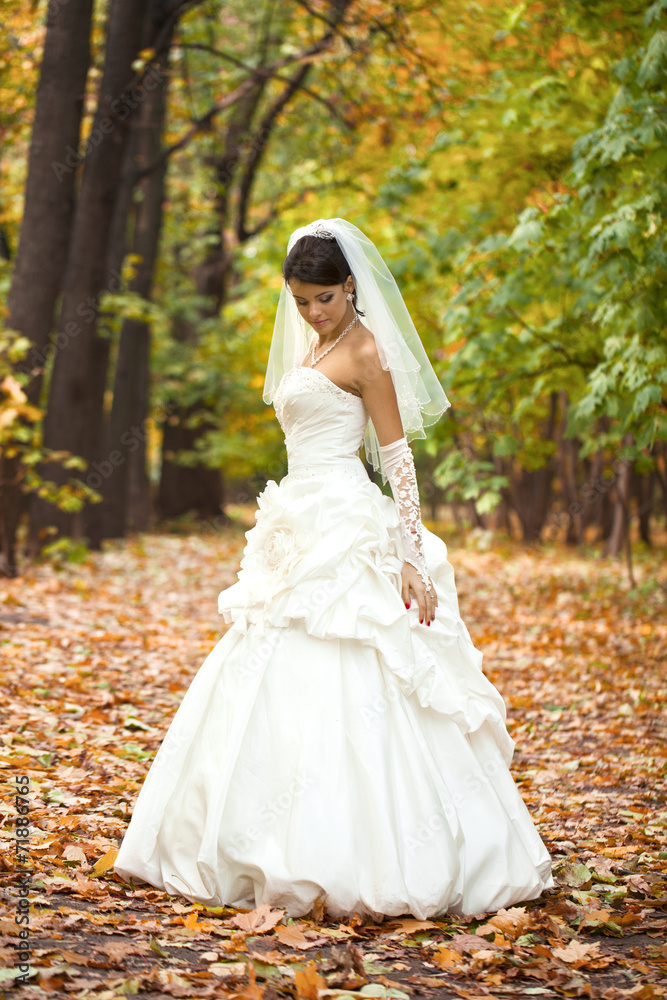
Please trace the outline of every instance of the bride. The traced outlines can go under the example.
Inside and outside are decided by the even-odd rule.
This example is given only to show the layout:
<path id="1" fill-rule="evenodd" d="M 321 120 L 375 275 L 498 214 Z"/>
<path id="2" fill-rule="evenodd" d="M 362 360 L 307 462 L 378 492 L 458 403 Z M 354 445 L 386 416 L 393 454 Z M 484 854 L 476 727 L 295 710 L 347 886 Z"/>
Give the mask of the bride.
<path id="1" fill-rule="evenodd" d="M 289 472 L 278 485 L 271 480 L 258 499 L 257 523 L 248 533 L 238 581 L 219 595 L 219 610 L 231 626 L 210 653 L 193 680 L 146 777 L 114 867 L 118 874 L 204 904 L 252 908 L 268 902 L 295 917 L 308 913 L 319 898 L 331 918 L 357 912 L 377 919 L 409 913 L 421 919 L 445 913 L 479 914 L 534 898 L 551 885 L 550 859 L 508 770 L 514 747 L 505 727 L 505 703 L 481 670 L 481 659 L 460 616 L 454 578 L 444 542 L 421 525 L 417 484 L 409 443 L 450 406 L 424 351 L 395 282 L 374 245 L 349 221 L 329 218 L 296 230 L 289 242 L 264 391 L 285 433 Z M 358 454 L 363 440 L 366 457 L 390 484 L 394 501 L 371 481 Z"/>

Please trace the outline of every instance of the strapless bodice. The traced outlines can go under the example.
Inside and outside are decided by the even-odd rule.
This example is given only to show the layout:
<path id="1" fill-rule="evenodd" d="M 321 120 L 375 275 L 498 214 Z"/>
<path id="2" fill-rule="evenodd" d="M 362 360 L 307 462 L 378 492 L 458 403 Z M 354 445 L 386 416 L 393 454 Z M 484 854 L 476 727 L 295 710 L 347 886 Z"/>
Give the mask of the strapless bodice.
<path id="1" fill-rule="evenodd" d="M 368 412 L 362 399 L 342 389 L 316 368 L 296 367 L 285 373 L 274 396 L 274 408 L 284 433 L 288 458 L 289 475 L 315 473 L 319 470 L 325 471 L 364 470 L 358 455 L 368 420 Z"/>

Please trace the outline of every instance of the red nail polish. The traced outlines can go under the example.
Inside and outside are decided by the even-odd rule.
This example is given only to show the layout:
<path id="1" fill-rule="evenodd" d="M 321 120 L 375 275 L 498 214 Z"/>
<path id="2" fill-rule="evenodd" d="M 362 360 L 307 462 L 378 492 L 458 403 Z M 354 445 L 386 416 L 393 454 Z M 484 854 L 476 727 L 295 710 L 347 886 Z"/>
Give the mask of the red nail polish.
<path id="1" fill-rule="evenodd" d="M 419 618 L 421 619 L 419 619 L 420 623 L 423 623 L 423 619 Z"/>
<path id="2" fill-rule="evenodd" d="M 410 604 L 405 603 L 407 604 L 405 604 L 406 609 L 409 609 L 410 608 Z"/>
<path id="3" fill-rule="evenodd" d="M 427 624 L 430 628 L 431 623 L 430 619 L 427 623 Z"/>

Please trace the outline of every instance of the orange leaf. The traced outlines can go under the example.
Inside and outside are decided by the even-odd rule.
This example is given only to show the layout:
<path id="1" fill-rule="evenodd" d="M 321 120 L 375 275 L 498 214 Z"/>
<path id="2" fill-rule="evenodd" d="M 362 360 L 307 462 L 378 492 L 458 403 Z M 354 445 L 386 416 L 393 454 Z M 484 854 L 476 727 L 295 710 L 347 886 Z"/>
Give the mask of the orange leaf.
<path id="1" fill-rule="evenodd" d="M 318 1000 L 318 990 L 326 988 L 326 983 L 322 976 L 317 973 L 316 967 L 314 962 L 310 962 L 306 969 L 302 970 L 297 970 L 295 976 L 295 983 L 297 990 L 297 995 L 300 1000 Z"/>
<path id="2" fill-rule="evenodd" d="M 248 913 L 242 914 L 238 914 L 228 922 L 246 932 L 259 933 L 264 933 L 272 929 L 285 916 L 285 911 L 281 909 L 272 910 L 268 903 L 263 905 Z"/>
<path id="3" fill-rule="evenodd" d="M 434 961 L 438 964 L 440 968 L 445 969 L 451 968 L 461 963 L 462 959 L 461 953 L 446 947 L 442 947 L 433 955 Z"/>
<path id="4" fill-rule="evenodd" d="M 281 943 L 291 947 L 306 949 L 315 945 L 316 942 L 309 941 L 298 927 L 293 925 L 286 926 L 282 925 L 275 926 L 275 933 Z"/>

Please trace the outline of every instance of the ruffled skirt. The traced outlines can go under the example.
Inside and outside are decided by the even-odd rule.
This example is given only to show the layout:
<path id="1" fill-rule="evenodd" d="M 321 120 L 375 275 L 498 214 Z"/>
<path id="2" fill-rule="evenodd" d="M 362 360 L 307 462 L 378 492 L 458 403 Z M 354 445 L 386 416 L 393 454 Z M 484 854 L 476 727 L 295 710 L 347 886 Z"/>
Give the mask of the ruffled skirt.
<path id="1" fill-rule="evenodd" d="M 377 918 L 408 913 L 422 919 L 449 911 L 461 914 L 483 913 L 533 898 L 552 884 L 549 857 L 508 770 L 514 746 L 506 731 L 504 701 L 481 671 L 481 660 L 460 617 L 453 575 L 445 544 L 424 528 L 425 558 L 440 601 L 433 625 L 419 624 L 416 601 L 408 612 L 400 597 L 401 543 L 395 504 L 364 476 L 351 475 L 311 477 L 290 476 L 269 485 L 259 499 L 257 523 L 249 532 L 238 583 L 219 594 L 219 609 L 231 626 L 205 660 L 189 688 L 147 776 L 115 864 L 117 873 L 206 904 L 252 908 L 263 903 L 284 907 L 291 917 L 306 914 L 319 896 L 332 917 L 357 911 Z"/>

